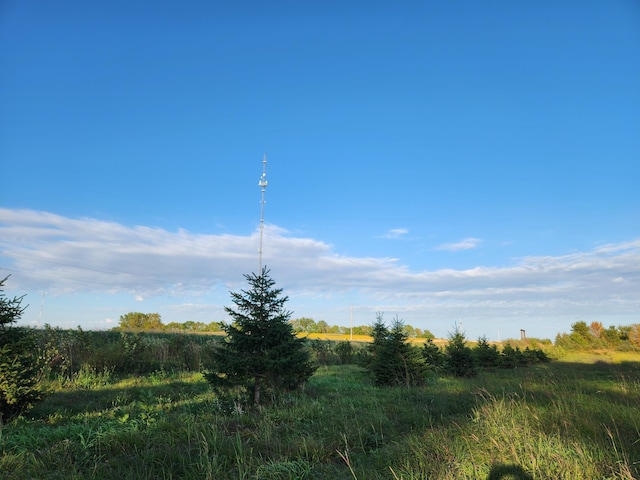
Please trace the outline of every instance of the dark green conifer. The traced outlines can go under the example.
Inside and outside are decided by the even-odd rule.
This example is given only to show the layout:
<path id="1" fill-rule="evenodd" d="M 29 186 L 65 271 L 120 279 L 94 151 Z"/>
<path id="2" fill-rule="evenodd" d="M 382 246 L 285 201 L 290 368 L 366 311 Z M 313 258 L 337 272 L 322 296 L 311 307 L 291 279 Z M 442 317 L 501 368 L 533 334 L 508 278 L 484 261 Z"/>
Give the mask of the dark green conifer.
<path id="1" fill-rule="evenodd" d="M 408 336 L 403 322 L 396 317 L 391 324 L 391 328 L 387 328 L 382 319 L 382 314 L 379 313 L 373 327 L 373 333 L 372 356 L 370 366 L 376 385 L 401 385 L 406 386 L 419 385 L 424 382 L 428 369 L 419 349 L 408 343 Z"/>
<path id="2" fill-rule="evenodd" d="M 35 338 L 31 329 L 12 326 L 21 316 L 25 308 L 21 305 L 23 297 L 8 298 L 4 295 L 2 287 L 8 277 L 6 277 L 0 281 L 0 425 L 5 421 L 24 413 L 44 396 L 38 382 L 41 370 L 38 363 Z"/>
<path id="3" fill-rule="evenodd" d="M 454 331 L 449 334 L 449 341 L 445 348 L 446 364 L 446 372 L 454 376 L 461 377 L 471 377 L 477 375 L 477 366 L 471 348 L 467 345 L 466 336 L 456 324 Z"/>
<path id="4" fill-rule="evenodd" d="M 264 391 L 275 393 L 297 388 L 309 379 L 315 369 L 310 360 L 310 353 L 303 339 L 297 338 L 289 321 L 292 313 L 284 308 L 284 304 L 288 301 L 288 297 L 282 295 L 282 289 L 274 288 L 275 282 L 269 275 L 269 271 L 265 266 L 260 275 L 253 274 L 244 275 L 250 285 L 249 289 L 231 293 L 231 298 L 237 309 L 225 307 L 226 312 L 232 317 L 233 323 L 223 325 L 226 337 L 214 354 L 214 372 L 208 374 L 207 378 L 214 387 L 242 387 L 250 393 L 253 403 L 257 405 L 261 403 Z"/>

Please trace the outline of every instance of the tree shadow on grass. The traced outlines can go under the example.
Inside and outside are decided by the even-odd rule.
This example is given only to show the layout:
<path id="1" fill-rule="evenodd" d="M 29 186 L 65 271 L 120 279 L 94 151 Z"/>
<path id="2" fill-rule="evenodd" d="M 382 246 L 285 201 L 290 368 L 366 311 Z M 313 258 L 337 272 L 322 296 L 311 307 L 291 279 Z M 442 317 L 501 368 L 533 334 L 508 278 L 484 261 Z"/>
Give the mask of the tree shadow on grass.
<path id="1" fill-rule="evenodd" d="M 189 409 L 189 403 L 195 396 L 204 394 L 209 391 L 209 386 L 205 381 L 194 382 L 169 379 L 163 383 L 156 385 L 144 384 L 124 386 L 117 381 L 113 384 L 99 386 L 92 388 L 73 387 L 51 393 L 29 413 L 29 418 L 44 420 L 50 415 L 60 413 L 68 417 L 85 414 L 95 414 L 117 406 L 124 407 L 138 402 L 150 405 L 156 404 L 164 399 L 169 403 L 181 400 L 179 409 Z"/>
<path id="2" fill-rule="evenodd" d="M 526 472 L 523 468 L 517 465 L 494 465 L 491 470 L 486 480 L 533 480 L 533 477 Z"/>

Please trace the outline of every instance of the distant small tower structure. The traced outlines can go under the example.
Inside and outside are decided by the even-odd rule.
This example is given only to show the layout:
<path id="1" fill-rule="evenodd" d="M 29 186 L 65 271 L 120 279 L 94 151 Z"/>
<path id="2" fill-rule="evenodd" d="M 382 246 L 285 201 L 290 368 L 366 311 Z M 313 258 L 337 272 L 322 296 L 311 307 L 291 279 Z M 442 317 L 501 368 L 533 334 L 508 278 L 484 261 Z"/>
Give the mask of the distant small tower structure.
<path id="1" fill-rule="evenodd" d="M 266 177 L 266 166 L 267 162 L 266 153 L 265 153 L 262 161 L 263 165 L 263 172 L 261 176 L 258 184 L 261 189 L 261 209 L 260 224 L 259 247 L 258 253 L 259 255 L 259 264 L 258 275 L 260 275 L 262 271 L 262 263 L 263 243 L 264 221 L 265 196 L 266 188 L 268 184 Z"/>
<path id="2" fill-rule="evenodd" d="M 520 329 L 521 340 L 526 340 L 526 331 L 524 329 Z"/>

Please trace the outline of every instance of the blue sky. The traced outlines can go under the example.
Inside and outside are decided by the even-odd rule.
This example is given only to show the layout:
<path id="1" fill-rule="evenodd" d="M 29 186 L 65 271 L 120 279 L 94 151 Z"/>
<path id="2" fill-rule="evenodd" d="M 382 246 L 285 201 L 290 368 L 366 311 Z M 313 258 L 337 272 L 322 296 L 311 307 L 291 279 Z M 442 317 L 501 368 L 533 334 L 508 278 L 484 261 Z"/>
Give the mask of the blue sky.
<path id="1" fill-rule="evenodd" d="M 262 157 L 268 155 L 263 257 L 278 285 L 285 289 L 293 315 L 348 326 L 353 305 L 353 324 L 372 324 L 376 310 L 444 337 L 460 321 L 469 337 L 515 338 L 523 328 L 529 336 L 552 338 L 578 320 L 618 325 L 640 322 L 640 5 L 636 1 L 258 2 L 103 2 L 10 0 L 0 3 L 0 158 L 3 180 L 0 195 L 0 274 L 12 274 L 5 293 L 28 295 L 23 323 L 89 329 L 110 328 L 129 311 L 159 312 L 164 322 L 224 320 L 230 291 L 244 287 L 243 274 L 257 270 Z"/>

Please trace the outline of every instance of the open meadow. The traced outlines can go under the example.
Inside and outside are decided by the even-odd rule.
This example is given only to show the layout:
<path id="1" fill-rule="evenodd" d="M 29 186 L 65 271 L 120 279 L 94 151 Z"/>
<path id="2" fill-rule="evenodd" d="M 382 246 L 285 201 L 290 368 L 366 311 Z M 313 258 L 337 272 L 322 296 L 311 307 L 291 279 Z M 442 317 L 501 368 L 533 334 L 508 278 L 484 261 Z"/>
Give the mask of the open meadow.
<path id="1" fill-rule="evenodd" d="M 375 387 L 366 369 L 353 365 L 321 366 L 303 390 L 277 399 L 275 405 L 251 410 L 232 398 L 216 398 L 201 372 L 167 373 L 160 370 L 142 375 L 115 376 L 107 371 L 80 371 L 70 379 L 50 382 L 51 394 L 26 415 L 0 429 L 0 477 L 7 479 L 477 479 L 631 479 L 640 477 L 640 356 L 629 354 L 622 358 L 602 353 L 581 357 L 577 353 L 560 361 L 510 370 L 483 371 L 476 378 L 466 379 L 433 376 L 425 387 Z"/>

